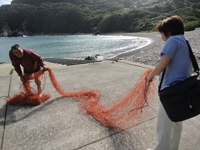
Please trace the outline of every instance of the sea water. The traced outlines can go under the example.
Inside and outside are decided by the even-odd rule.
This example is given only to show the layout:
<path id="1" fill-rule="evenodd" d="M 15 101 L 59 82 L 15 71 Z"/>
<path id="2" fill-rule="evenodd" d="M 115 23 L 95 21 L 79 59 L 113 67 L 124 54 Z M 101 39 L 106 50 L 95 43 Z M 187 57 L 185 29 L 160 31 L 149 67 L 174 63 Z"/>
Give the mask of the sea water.
<path id="1" fill-rule="evenodd" d="M 9 55 L 9 51 L 14 44 L 19 44 L 23 48 L 33 49 L 35 52 L 43 58 L 83 58 L 89 56 L 94 56 L 97 54 L 99 54 L 105 58 L 109 59 L 119 54 L 138 49 L 147 45 L 151 42 L 149 39 L 141 37 L 125 36 L 104 36 L 82 35 L 71 35 L 69 36 L 32 36 L 16 37 L 12 37 L 0 38 L 0 62 L 10 62 Z"/>

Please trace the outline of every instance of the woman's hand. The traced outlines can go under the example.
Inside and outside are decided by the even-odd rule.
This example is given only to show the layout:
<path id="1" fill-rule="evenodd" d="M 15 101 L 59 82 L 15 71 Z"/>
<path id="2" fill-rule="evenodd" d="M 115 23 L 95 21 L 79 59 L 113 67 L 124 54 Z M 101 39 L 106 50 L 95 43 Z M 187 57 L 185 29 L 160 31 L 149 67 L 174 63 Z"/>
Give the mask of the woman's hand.
<path id="1" fill-rule="evenodd" d="M 147 78 L 147 83 L 151 82 L 153 79 L 153 77 L 149 76 Z"/>

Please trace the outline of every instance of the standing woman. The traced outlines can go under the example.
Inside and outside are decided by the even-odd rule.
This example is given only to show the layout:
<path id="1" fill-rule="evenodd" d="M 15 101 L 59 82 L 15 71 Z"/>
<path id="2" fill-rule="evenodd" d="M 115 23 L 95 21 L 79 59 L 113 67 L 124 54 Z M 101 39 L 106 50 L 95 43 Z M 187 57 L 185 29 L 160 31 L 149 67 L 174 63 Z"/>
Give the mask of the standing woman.
<path id="1" fill-rule="evenodd" d="M 191 60 L 189 56 L 189 51 L 187 46 L 186 39 L 184 36 L 184 27 L 183 20 L 179 16 L 175 15 L 160 21 L 157 25 L 157 29 L 160 33 L 165 43 L 164 47 L 160 55 L 160 61 L 149 76 L 148 75 L 147 81 L 150 82 L 154 76 L 159 75 L 161 80 L 163 70 L 166 69 L 165 74 L 161 88 L 161 90 L 165 88 L 171 86 L 169 85 L 175 81 L 182 81 L 191 76 L 192 70 L 192 64 Z M 158 115 L 157 126 L 158 146 L 153 150 L 178 150 L 179 146 L 182 129 L 182 122 L 172 122 L 168 117 L 161 103 L 159 109 Z"/>

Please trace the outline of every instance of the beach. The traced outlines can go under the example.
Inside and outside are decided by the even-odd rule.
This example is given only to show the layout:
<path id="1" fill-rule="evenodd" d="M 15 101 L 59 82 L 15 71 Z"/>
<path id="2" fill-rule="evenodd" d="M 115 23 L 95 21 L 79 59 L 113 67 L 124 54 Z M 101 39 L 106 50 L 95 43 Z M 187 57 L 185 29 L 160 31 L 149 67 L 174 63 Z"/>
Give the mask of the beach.
<path id="1" fill-rule="evenodd" d="M 165 43 L 161 38 L 161 37 L 160 33 L 156 32 L 154 33 L 117 33 L 112 35 L 134 36 L 143 37 L 148 38 L 152 40 L 152 43 L 147 46 L 144 47 L 135 51 L 133 51 L 116 56 L 120 58 L 120 59 L 143 64 L 156 66 L 159 60 L 159 55 L 163 48 Z M 185 35 L 184 35 L 189 41 L 191 45 L 193 51 L 196 57 L 199 64 L 200 54 L 200 48 L 199 50 L 200 44 L 200 30 L 195 30 L 193 31 L 185 32 Z"/>
<path id="2" fill-rule="evenodd" d="M 116 50 L 119 46 L 120 47 L 124 48 L 128 45 L 120 45 L 119 41 L 118 43 L 118 47 L 113 46 L 111 49 L 115 49 L 115 51 L 110 52 L 113 56 L 108 56 L 112 58 L 115 55 L 117 55 L 114 57 L 120 57 L 120 59 L 146 64 L 155 66 L 158 62 L 158 57 L 164 46 L 164 42 L 161 38 L 161 37 L 160 33 L 156 32 L 148 32 L 128 33 L 118 32 L 120 33 L 115 33 L 101 34 L 105 37 L 105 36 L 110 37 L 110 36 L 119 37 L 123 36 L 125 37 L 129 36 L 134 37 L 138 37 L 147 38 L 151 40 L 151 44 L 147 45 L 142 48 L 132 49 L 127 50 L 130 52 L 126 52 L 125 53 L 126 49 L 124 49 L 124 52 Z M 62 55 L 56 55 L 59 53 L 50 53 L 50 48 L 48 52 L 48 53 L 44 50 L 48 48 L 46 47 L 45 46 L 44 42 L 41 43 L 37 41 L 39 40 L 46 40 L 46 36 L 44 39 L 41 39 L 41 37 L 33 37 L 36 42 L 31 45 L 32 44 L 29 45 L 31 48 L 32 49 L 43 58 L 75 58 L 84 58 L 87 56 L 92 56 L 91 51 L 95 50 L 96 54 L 98 54 L 102 55 L 105 59 L 109 58 L 103 55 L 108 52 L 102 51 L 102 44 L 101 47 L 98 46 L 99 42 L 95 45 L 91 45 L 92 49 L 86 49 L 87 52 L 78 56 L 74 55 L 77 57 L 71 56 L 73 52 L 69 51 L 69 53 L 71 54 L 66 53 L 65 52 L 64 54 L 62 49 L 58 49 Z M 200 30 L 195 30 L 193 31 L 185 32 L 185 37 L 188 39 L 197 58 L 200 58 L 200 50 L 198 50 L 200 37 Z M 65 46 L 70 49 L 67 45 L 63 45 L 63 43 L 65 43 L 66 39 L 60 39 L 57 37 L 49 36 L 51 41 L 56 43 L 61 47 Z M 17 43 L 21 41 L 23 48 L 27 48 L 26 45 L 26 43 L 32 43 L 28 40 L 30 39 L 23 38 L 13 38 L 11 42 Z M 72 47 L 70 48 L 74 48 L 74 51 L 75 55 L 79 49 L 83 49 L 83 47 L 81 44 L 81 47 Z M 138 47 L 139 47 L 143 44 L 144 46 L 145 42 L 140 42 L 142 43 L 137 43 Z M 81 40 L 77 42 L 87 42 L 87 39 L 85 40 Z M 2 57 L 7 57 L 7 52 L 5 56 L 2 53 Z M 68 43 L 73 39 L 68 38 Z M 25 44 L 24 42 L 22 41 L 26 39 L 27 40 Z M 93 39 L 92 35 L 90 40 L 89 38 L 89 41 Z M 100 48 L 100 50 L 96 52 L 97 49 Z M 53 51 L 55 52 L 55 48 L 53 48 Z M 72 37 L 76 39 L 76 36 Z M 60 41 L 62 43 L 60 43 L 56 41 Z M 5 61 L 0 61 L 3 62 L 7 62 Z M 83 36 L 83 38 L 85 37 L 87 36 Z M 98 36 L 99 38 L 102 36 Z M 129 44 L 128 46 L 130 46 L 130 42 Z M 52 54 L 49 56 L 48 54 Z M 8 47 L 7 45 L 6 50 Z M 42 47 L 43 49 L 40 48 Z"/>
<path id="3" fill-rule="evenodd" d="M 64 150 L 68 149 L 72 150 L 98 150 L 102 149 L 107 150 L 125 149 L 138 150 L 144 150 L 148 148 L 154 148 L 157 144 L 157 136 L 156 129 L 158 109 L 160 103 L 157 91 L 156 89 L 153 103 L 146 107 L 149 110 L 148 115 L 144 115 L 141 120 L 134 120 L 136 124 L 128 128 L 121 130 L 105 126 L 92 116 L 85 112 L 81 113 L 80 105 L 73 97 L 64 97 L 55 90 L 49 78 L 46 78 L 46 85 L 44 89 L 44 93 L 51 93 L 51 98 L 37 106 L 14 106 L 6 103 L 7 97 L 11 97 L 19 93 L 21 81 L 16 72 L 12 75 L 8 75 L 12 67 L 11 63 L 2 63 L 0 66 L 0 79 L 1 83 L 0 88 L 2 89 L 0 95 L 0 110 L 1 114 L 0 119 L 1 124 L 0 128 L 2 131 L 0 135 L 2 143 L 1 146 L 4 150 L 16 148 L 17 150 L 36 149 L 43 149 L 48 150 L 57 149 Z M 100 62 L 71 65 L 62 65 L 62 63 L 53 63 L 45 61 L 46 66 L 50 67 L 53 71 L 61 87 L 68 92 L 73 92 L 94 89 L 100 91 L 101 95 L 99 102 L 106 106 L 110 106 L 123 95 L 133 89 L 142 73 L 148 69 L 154 68 L 158 61 L 158 56 L 165 44 L 160 37 L 159 33 L 116 33 L 115 35 L 146 37 L 152 40 L 151 44 L 135 51 L 122 54 L 119 56 L 120 60 L 116 62 L 113 60 L 107 60 Z M 199 136 L 200 116 L 198 116 L 183 122 L 183 129 L 179 150 L 196 149 L 200 149 Z M 198 54 L 199 31 L 197 32 L 187 32 L 186 36 L 189 40 L 195 53 Z M 157 77 L 155 81 L 155 86 L 158 86 L 159 79 Z M 36 88 L 33 80 L 33 88 Z M 75 63 L 79 61 L 73 59 Z"/>
<path id="4" fill-rule="evenodd" d="M 127 36 L 142 37 L 147 38 L 151 40 L 151 43 L 148 45 L 141 48 L 120 54 L 116 55 L 117 56 L 111 59 L 112 60 L 117 60 L 115 59 L 125 60 L 131 62 L 147 65 L 155 66 L 158 64 L 159 60 L 159 55 L 163 48 L 165 43 L 161 38 L 161 37 L 160 33 L 156 32 L 153 32 L 149 33 L 117 33 L 105 34 L 103 35 L 116 36 Z M 200 43 L 200 30 L 195 30 L 193 31 L 185 32 L 185 35 L 184 35 L 189 41 L 191 45 L 193 51 L 196 57 L 199 64 L 200 66 L 200 49 L 199 51 Z M 85 62 L 79 63 L 81 62 L 76 60 L 82 60 L 85 58 L 70 58 L 64 59 L 66 58 L 60 59 L 62 58 L 56 58 L 55 60 L 49 61 L 49 60 L 44 58 L 44 61 L 49 62 L 48 64 L 50 68 L 52 66 L 51 63 L 67 65 L 76 64 L 82 64 L 87 63 L 89 62 Z M 1 63 L 9 65 L 9 69 L 12 68 L 11 64 L 9 63 Z M 59 62 L 61 61 L 63 63 L 58 63 L 59 60 Z M 0 66 L 4 68 L 6 67 L 1 66 L 3 65 Z M 4 74 L 3 72 L 0 74 Z"/>

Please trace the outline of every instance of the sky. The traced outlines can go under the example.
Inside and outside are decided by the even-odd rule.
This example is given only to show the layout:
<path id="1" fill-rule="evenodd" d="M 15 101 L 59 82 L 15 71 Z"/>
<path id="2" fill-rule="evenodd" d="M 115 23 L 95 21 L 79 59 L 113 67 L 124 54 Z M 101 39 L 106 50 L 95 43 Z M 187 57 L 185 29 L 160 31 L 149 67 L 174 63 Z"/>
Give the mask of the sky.
<path id="1" fill-rule="evenodd" d="M 4 4 L 10 4 L 12 0 L 0 0 L 0 6 Z"/>

